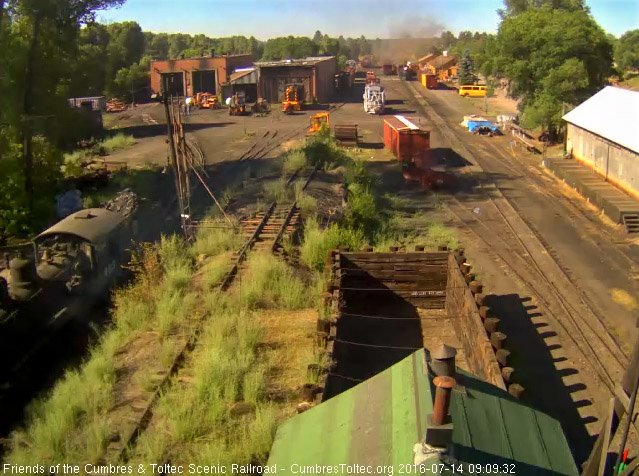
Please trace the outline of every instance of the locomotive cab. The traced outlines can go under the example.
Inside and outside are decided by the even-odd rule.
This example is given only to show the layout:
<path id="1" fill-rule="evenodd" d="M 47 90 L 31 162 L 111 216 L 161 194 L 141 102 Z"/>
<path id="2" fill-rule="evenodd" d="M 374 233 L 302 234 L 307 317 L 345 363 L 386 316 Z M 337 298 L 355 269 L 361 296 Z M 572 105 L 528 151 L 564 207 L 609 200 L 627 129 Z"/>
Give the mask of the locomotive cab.
<path id="1" fill-rule="evenodd" d="M 80 210 L 65 218 L 38 236 L 34 242 L 34 253 L 38 278 L 49 285 L 62 282 L 69 291 L 83 290 L 98 292 L 109 285 L 117 270 L 124 254 L 123 246 L 125 217 L 117 213 L 101 208 Z"/>

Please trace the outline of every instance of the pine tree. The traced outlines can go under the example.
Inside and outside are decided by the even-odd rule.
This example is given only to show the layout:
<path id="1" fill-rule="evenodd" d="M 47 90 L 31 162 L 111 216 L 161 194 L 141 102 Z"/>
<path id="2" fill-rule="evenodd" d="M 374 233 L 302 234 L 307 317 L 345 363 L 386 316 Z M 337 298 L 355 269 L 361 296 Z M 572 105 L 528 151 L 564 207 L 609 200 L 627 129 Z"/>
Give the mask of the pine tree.
<path id="1" fill-rule="evenodd" d="M 462 58 L 460 63 L 459 78 L 459 85 L 469 85 L 473 84 L 477 81 L 477 77 L 475 74 L 473 61 L 468 50 L 465 50 Z"/>

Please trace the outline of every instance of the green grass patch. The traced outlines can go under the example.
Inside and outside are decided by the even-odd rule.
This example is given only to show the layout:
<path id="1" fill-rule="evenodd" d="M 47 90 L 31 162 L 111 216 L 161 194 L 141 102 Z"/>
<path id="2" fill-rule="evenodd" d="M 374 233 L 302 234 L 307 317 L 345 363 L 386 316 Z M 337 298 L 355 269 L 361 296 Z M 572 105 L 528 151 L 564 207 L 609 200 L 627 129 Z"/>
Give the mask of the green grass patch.
<path id="1" fill-rule="evenodd" d="M 292 310 L 313 307 L 318 295 L 309 291 L 307 283 L 295 275 L 291 267 L 281 260 L 269 253 L 254 253 L 249 256 L 246 268 L 238 285 L 238 296 L 240 303 L 252 309 L 261 308 L 270 308 Z"/>
<path id="2" fill-rule="evenodd" d="M 291 174 L 307 166 L 307 158 L 305 153 L 302 149 L 296 148 L 288 152 L 285 156 L 282 163 L 282 172 L 286 174 Z"/>
<path id="3" fill-rule="evenodd" d="M 240 233 L 231 227 L 225 219 L 217 219 L 208 223 L 208 227 L 199 229 L 197 234 L 195 243 L 191 246 L 190 251 L 191 255 L 196 257 L 200 255 L 214 256 L 230 250 L 236 250 L 240 248 L 244 241 Z"/>
<path id="4" fill-rule="evenodd" d="M 114 427 L 106 417 L 115 400 L 114 389 L 117 377 L 118 354 L 145 331 L 153 331 L 166 337 L 179 327 L 189 328 L 195 302 L 194 296 L 185 293 L 183 284 L 175 276 L 192 271 L 191 259 L 183 242 L 175 237 L 163 237 L 160 243 L 144 245 L 133 257 L 130 266 L 137 275 L 132 284 L 115 292 L 111 326 L 105 332 L 94 347 L 85 363 L 77 370 L 68 371 L 58 382 L 49 395 L 34 402 L 29 408 L 25 428 L 12 433 L 10 440 L 10 450 L 6 455 L 6 461 L 15 464 L 29 464 L 36 460 L 41 464 L 55 464 L 60 461 L 93 461 L 100 456 Z M 156 351 L 165 361 L 167 350 L 157 349 L 145 349 L 150 352 Z M 148 390 L 141 374 L 135 376 L 143 390 Z"/>
<path id="5" fill-rule="evenodd" d="M 132 136 L 126 135 L 122 133 L 118 133 L 111 137 L 105 139 L 99 143 L 97 147 L 100 149 L 100 152 L 104 151 L 105 153 L 109 154 L 119 150 L 127 148 L 135 144 L 136 142 Z"/>
<path id="6" fill-rule="evenodd" d="M 304 237 L 300 251 L 300 258 L 302 262 L 311 268 L 321 271 L 324 267 L 328 251 L 332 249 L 336 249 L 342 246 L 347 246 L 354 250 L 360 250 L 367 244 L 367 240 L 362 230 L 349 228 L 339 224 L 333 224 L 330 226 L 322 229 L 317 219 L 313 217 L 305 221 L 305 226 Z"/>

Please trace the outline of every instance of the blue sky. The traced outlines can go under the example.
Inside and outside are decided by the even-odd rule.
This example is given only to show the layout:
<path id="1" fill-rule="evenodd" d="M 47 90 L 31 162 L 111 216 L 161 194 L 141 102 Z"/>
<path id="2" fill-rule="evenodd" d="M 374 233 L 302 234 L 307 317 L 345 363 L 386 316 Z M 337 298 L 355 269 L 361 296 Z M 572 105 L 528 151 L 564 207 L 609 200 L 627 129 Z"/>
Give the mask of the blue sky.
<path id="1" fill-rule="evenodd" d="M 428 36 L 433 31 L 449 30 L 456 34 L 462 30 L 495 32 L 498 24 L 497 9 L 502 6 L 502 0 L 223 0 L 127 0 L 123 7 L 100 12 L 100 20 L 107 22 L 133 20 L 138 22 L 144 30 L 156 32 L 203 34 L 213 37 L 236 35 L 254 36 L 259 39 L 288 35 L 301 35 L 312 36 L 317 29 L 332 36 L 342 35 L 356 37 L 362 35 L 373 38 L 396 37 L 399 32 L 410 30 L 413 37 Z M 606 31 L 618 36 L 630 29 L 639 28 L 639 0 L 586 0 L 595 18 Z"/>

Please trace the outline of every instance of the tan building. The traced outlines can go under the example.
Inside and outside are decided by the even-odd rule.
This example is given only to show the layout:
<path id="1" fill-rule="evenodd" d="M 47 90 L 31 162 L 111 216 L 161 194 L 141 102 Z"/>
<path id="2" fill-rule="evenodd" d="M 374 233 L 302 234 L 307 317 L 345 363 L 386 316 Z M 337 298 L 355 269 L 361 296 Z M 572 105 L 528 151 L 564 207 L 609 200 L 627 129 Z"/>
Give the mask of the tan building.
<path id="1" fill-rule="evenodd" d="M 437 74 L 439 81 L 449 81 L 453 76 L 457 76 L 459 68 L 458 63 L 458 58 L 454 55 L 440 55 L 426 61 L 426 66 L 423 71 L 428 74 Z"/>
<path id="2" fill-rule="evenodd" d="M 566 150 L 575 159 L 593 170 L 606 180 L 634 197 L 639 198 L 639 92 L 608 86 L 562 117 L 567 123 Z"/>

